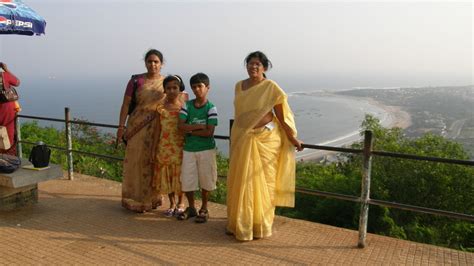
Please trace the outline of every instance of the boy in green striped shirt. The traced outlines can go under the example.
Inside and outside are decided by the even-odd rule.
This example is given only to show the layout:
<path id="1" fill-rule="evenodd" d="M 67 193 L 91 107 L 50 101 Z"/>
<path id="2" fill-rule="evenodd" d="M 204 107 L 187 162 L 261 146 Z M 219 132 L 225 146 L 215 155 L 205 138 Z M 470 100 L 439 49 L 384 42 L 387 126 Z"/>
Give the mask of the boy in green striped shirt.
<path id="1" fill-rule="evenodd" d="M 209 77 L 203 73 L 197 73 L 191 77 L 190 81 L 191 87 L 196 98 L 187 102 L 181 109 L 179 117 L 179 129 L 185 133 L 185 142 L 183 150 L 183 158 L 181 172 L 181 181 L 182 191 L 185 192 L 189 206 L 183 213 L 178 213 L 177 219 L 182 220 L 197 216 L 194 222 L 201 223 L 206 223 L 209 217 L 207 206 L 208 201 L 211 191 L 215 190 L 217 178 L 216 153 L 216 146 L 214 138 L 214 130 L 218 123 L 217 107 L 207 99 L 207 95 L 210 88 Z M 198 191 L 201 187 L 202 201 L 202 205 L 198 213 L 196 210 L 194 199 L 194 191 Z"/>

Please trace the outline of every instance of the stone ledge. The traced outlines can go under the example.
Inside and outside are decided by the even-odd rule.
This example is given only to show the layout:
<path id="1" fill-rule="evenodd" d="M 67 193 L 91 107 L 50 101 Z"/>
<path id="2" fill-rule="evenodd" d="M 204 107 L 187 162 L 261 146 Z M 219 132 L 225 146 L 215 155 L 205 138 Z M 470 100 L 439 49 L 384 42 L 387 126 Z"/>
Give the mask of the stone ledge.
<path id="1" fill-rule="evenodd" d="M 63 171 L 60 165 L 50 164 L 49 168 L 41 170 L 28 169 L 20 168 L 13 173 L 9 174 L 0 173 L 0 211 L 8 211 L 31 205 L 38 202 L 38 194 L 37 189 L 40 182 L 63 177 Z M 21 166 L 30 165 L 30 163 L 23 159 Z"/>
<path id="2" fill-rule="evenodd" d="M 43 181 L 54 179 L 63 178 L 63 171 L 60 165 L 50 164 L 48 169 L 40 170 L 35 170 L 20 168 L 14 172 L 10 174 L 0 174 L 0 187 L 17 188 L 36 184 Z M 22 159 L 22 166 L 29 165 L 31 164 L 24 159 Z"/>
<path id="3" fill-rule="evenodd" d="M 16 188 L 0 187 L 0 199 L 3 198 L 5 198 L 18 193 L 27 191 L 32 189 L 33 188 L 37 187 L 37 185 L 35 183 L 34 185 L 30 185 L 21 187 L 20 188 Z"/>
<path id="4" fill-rule="evenodd" d="M 31 186 L 26 186 L 19 189 L 12 189 L 10 194 L 8 196 L 4 196 L 0 195 L 0 211 L 9 211 L 28 206 L 34 204 L 38 202 L 38 189 L 37 185 L 29 185 Z"/>

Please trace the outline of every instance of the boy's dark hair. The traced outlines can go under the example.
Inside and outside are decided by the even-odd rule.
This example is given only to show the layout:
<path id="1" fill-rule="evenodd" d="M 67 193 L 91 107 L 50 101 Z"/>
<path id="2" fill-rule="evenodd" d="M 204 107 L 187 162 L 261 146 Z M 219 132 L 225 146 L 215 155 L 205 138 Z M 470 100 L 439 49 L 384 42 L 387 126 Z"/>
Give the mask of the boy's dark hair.
<path id="1" fill-rule="evenodd" d="M 210 82 L 209 78 L 206 74 L 202 73 L 198 73 L 194 75 L 190 78 L 190 85 L 201 83 L 206 84 L 204 85 L 209 86 Z"/>
<path id="2" fill-rule="evenodd" d="M 163 87 L 166 87 L 166 84 L 172 81 L 178 81 L 179 87 L 179 89 L 181 92 L 185 90 L 185 86 L 183 82 L 181 77 L 178 75 L 170 75 L 166 77 L 163 82 Z"/>

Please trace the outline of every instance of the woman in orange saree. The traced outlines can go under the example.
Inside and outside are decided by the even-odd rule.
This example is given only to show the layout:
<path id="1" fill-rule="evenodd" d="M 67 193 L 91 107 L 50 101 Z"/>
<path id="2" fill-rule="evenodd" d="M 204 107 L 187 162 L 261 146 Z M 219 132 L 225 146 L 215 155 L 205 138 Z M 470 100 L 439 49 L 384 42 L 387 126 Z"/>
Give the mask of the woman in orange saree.
<path id="1" fill-rule="evenodd" d="M 238 82 L 235 87 L 234 108 L 235 106 L 234 121 L 231 134 L 230 166 L 227 181 L 227 207 L 228 221 L 226 229 L 226 233 L 235 235 L 238 240 L 244 241 L 271 236 L 274 216 L 275 206 L 294 207 L 295 171 L 295 148 L 302 151 L 302 142 L 296 138 L 296 131 L 293 114 L 288 104 L 286 94 L 274 81 L 266 79 L 264 72 L 272 65 L 262 52 L 257 51 L 247 56 L 246 61 L 249 78 Z"/>
<path id="2" fill-rule="evenodd" d="M 154 175 L 153 167 L 151 163 L 152 159 L 152 152 L 153 132 L 156 126 L 154 116 L 159 105 L 163 103 L 164 98 L 163 81 L 164 77 L 160 73 L 162 65 L 163 59 L 162 53 L 152 48 L 145 54 L 145 65 L 147 69 L 146 73 L 134 76 L 128 83 L 120 113 L 119 126 L 117 133 L 117 141 L 127 140 L 126 150 L 123 165 L 122 198 L 122 206 L 130 210 L 137 212 L 146 212 L 158 207 L 161 203 L 161 196 L 157 190 L 152 188 L 152 179 Z M 129 109 L 132 97 L 136 97 L 136 107 L 129 115 Z"/>

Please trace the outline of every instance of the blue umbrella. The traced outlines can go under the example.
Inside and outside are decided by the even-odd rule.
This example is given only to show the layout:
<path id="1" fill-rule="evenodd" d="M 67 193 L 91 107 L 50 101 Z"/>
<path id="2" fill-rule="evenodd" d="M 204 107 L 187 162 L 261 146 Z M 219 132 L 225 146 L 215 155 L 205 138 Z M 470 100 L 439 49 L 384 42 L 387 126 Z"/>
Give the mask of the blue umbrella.
<path id="1" fill-rule="evenodd" d="M 45 33 L 46 21 L 34 11 L 23 3 L 21 0 L 0 0 L 0 34 L 9 34 L 32 35 L 40 35 Z"/>

